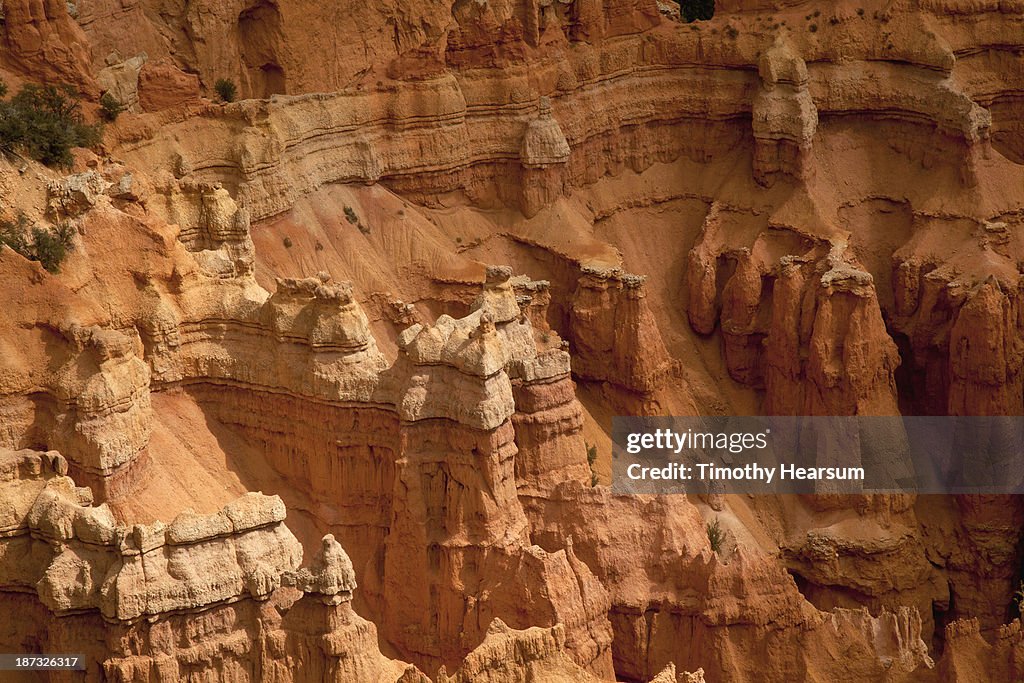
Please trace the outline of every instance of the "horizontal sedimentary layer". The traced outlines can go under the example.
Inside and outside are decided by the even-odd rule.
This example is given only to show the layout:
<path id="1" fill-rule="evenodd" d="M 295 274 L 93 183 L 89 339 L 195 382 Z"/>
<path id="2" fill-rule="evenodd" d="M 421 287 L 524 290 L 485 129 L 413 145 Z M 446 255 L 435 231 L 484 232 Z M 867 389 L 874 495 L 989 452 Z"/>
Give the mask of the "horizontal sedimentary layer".
<path id="1" fill-rule="evenodd" d="M 14 503 L 0 523 L 8 539 L 0 546 L 1 586 L 35 590 L 48 608 L 59 614 L 95 610 L 111 621 L 123 621 L 199 608 L 244 597 L 264 598 L 279 584 L 281 575 L 298 567 L 302 554 L 300 545 L 284 525 L 285 509 L 280 499 L 250 492 L 211 516 L 184 512 L 170 524 L 118 526 L 106 504 L 94 508 L 90 490 L 79 488 L 66 475 L 68 463 L 56 453 L 2 451 L 0 460 L 4 498 Z M 32 557 L 31 562 L 18 562 L 17 557 Z"/>
<path id="2" fill-rule="evenodd" d="M 453 191 L 467 184 L 467 175 L 482 164 L 519 163 L 526 125 L 536 116 L 538 97 L 551 96 L 553 113 L 576 158 L 609 136 L 625 135 L 635 127 L 704 125 L 709 122 L 749 121 L 757 87 L 757 47 L 735 47 L 735 53 L 698 54 L 699 37 L 683 31 L 609 40 L 597 47 L 570 53 L 569 62 L 528 68 L 455 74 L 373 90 L 276 98 L 264 102 L 249 101 L 202 111 L 200 117 L 150 130 L 122 131 L 121 151 L 132 161 L 187 158 L 192 178 L 224 182 L 234 188 L 254 221 L 281 213 L 322 185 L 338 182 L 396 182 L 407 188 L 415 177 L 431 178 L 431 192 Z M 987 136 L 991 118 L 942 72 L 901 59 L 868 61 L 834 63 L 834 56 L 814 54 L 814 46 L 806 45 L 805 52 L 811 94 L 820 116 L 843 115 L 897 119 L 936 128 L 969 144 Z M 560 70 L 574 72 L 575 85 L 565 90 L 552 89 Z M 664 136 L 656 145 L 669 145 Z"/>

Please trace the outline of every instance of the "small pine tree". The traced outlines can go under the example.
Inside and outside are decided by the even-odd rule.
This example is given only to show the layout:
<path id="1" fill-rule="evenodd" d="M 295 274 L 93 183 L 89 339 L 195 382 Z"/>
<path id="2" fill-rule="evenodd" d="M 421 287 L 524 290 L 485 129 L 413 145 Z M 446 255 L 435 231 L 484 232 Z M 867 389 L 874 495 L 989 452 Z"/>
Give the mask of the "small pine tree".
<path id="1" fill-rule="evenodd" d="M 101 114 L 105 120 L 112 122 L 116 120 L 120 113 L 121 113 L 127 108 L 109 92 L 103 94 L 100 99 Z"/>
<path id="2" fill-rule="evenodd" d="M 29 227 L 29 221 L 25 215 L 21 212 L 15 220 L 0 219 L 0 243 L 8 246 L 21 255 L 28 257 L 30 246 L 27 239 L 27 235 Z"/>
<path id="3" fill-rule="evenodd" d="M 59 272 L 60 266 L 67 254 L 69 246 L 55 233 L 36 226 L 32 231 L 34 248 L 34 260 L 38 260 L 47 271 L 53 273 Z"/>
<path id="4" fill-rule="evenodd" d="M 222 102 L 229 103 L 234 101 L 237 96 L 237 88 L 235 84 L 232 80 L 224 78 L 216 80 L 215 89 Z"/>
<path id="5" fill-rule="evenodd" d="M 76 92 L 69 86 L 25 84 L 9 101 L 0 101 L 0 151 L 10 153 L 22 153 L 45 164 L 67 166 L 73 161 L 69 150 L 75 147 L 93 147 L 100 142 L 102 135 L 102 126 L 85 124 Z"/>
<path id="6" fill-rule="evenodd" d="M 0 219 L 0 244 L 5 244 L 27 259 L 39 262 L 49 273 L 57 273 L 67 255 L 73 248 L 74 229 L 70 224 L 62 223 L 52 230 L 45 229 L 38 226 L 30 226 L 30 222 L 24 214 L 19 214 L 15 220 Z M 32 240 L 27 239 L 30 232 Z"/>

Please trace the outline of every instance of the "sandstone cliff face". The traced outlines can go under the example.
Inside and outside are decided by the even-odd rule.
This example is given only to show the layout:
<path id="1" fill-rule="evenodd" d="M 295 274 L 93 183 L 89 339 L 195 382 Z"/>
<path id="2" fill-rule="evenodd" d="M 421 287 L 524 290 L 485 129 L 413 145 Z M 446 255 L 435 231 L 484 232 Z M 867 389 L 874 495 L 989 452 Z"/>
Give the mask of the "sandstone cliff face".
<path id="1" fill-rule="evenodd" d="M 946 630 L 947 648 L 938 667 L 943 680 L 960 682 L 1005 679 L 1011 680 L 1021 675 L 1021 632 L 1020 621 L 1016 620 L 1000 628 L 993 642 L 982 639 L 977 621 L 965 620 L 949 625 Z"/>
<path id="2" fill-rule="evenodd" d="M 769 231 L 757 233 L 751 242 L 739 241 L 729 230 L 729 216 L 713 207 L 688 258 L 689 320 L 698 333 L 711 334 L 720 323 L 726 363 L 734 380 L 765 388 L 765 410 L 771 413 L 796 415 L 893 414 L 897 411 L 894 372 L 898 362 L 897 349 L 886 332 L 871 274 L 859 268 L 843 242 L 817 244 L 798 235 Z"/>
<path id="3" fill-rule="evenodd" d="M 565 634 L 561 624 L 546 630 L 536 627 L 521 631 L 515 631 L 499 620 L 495 619 L 488 628 L 485 639 L 465 660 L 457 671 L 450 677 L 443 668 L 438 674 L 437 683 L 469 683 L 475 681 L 514 682 L 534 680 L 571 680 L 589 683 L 601 680 L 575 664 L 565 653 Z"/>
<path id="4" fill-rule="evenodd" d="M 567 356 L 558 347 L 538 355 L 529 320 L 521 314 L 507 269 L 493 269 L 474 315 L 428 328 L 409 328 L 400 361 L 386 374 L 363 315 L 344 287 L 330 285 L 324 280 L 280 281 L 278 292 L 251 313 L 250 322 L 238 321 L 233 340 L 197 321 L 192 331 L 170 330 L 177 343 L 163 345 L 161 382 L 231 383 L 245 394 L 262 390 L 305 392 L 337 406 L 332 412 L 360 419 L 353 402 L 389 401 L 402 429 L 378 436 L 398 458 L 392 464 L 394 491 L 380 491 L 377 474 L 350 481 L 355 499 L 374 493 L 391 504 L 385 543 L 354 526 L 365 557 L 383 553 L 383 611 L 402 629 L 390 634 L 396 643 L 428 666 L 457 663 L 479 640 L 494 615 L 558 627 L 573 658 L 601 676 L 611 676 L 607 596 L 587 567 L 570 552 L 549 553 L 530 545 L 513 475 L 512 376 L 526 395 L 544 395 L 530 387 L 568 379 Z M 40 584 L 40 600 L 57 612 L 95 608 L 123 622 L 182 610 L 175 597 L 200 592 L 209 605 L 233 600 L 245 591 L 263 601 L 283 582 L 326 593 L 323 563 L 339 556 L 332 538 L 311 570 L 289 575 L 298 562 L 297 542 L 281 527 L 284 538 L 251 539 L 247 526 L 281 522 L 285 511 L 279 500 L 266 510 L 244 499 L 211 516 L 184 512 L 169 526 L 135 526 L 130 536 L 116 530 L 109 512 L 107 534 L 127 559 L 104 560 L 87 575 L 103 574 L 112 562 L 125 565 L 102 581 L 104 589 L 70 579 L 82 561 L 75 553 L 58 556 Z M 231 545 L 280 548 L 277 565 L 260 560 L 232 571 L 219 559 L 177 547 L 232 534 Z M 367 633 L 347 606 L 331 615 L 296 617 L 306 640 L 342 628 Z M 241 353 L 211 352 L 210 346 L 252 343 L 252 335 L 277 340 L 267 360 L 238 363 Z M 146 562 L 156 562 L 189 587 L 158 586 Z M 308 487 L 317 477 L 308 468 L 287 468 L 283 473 Z M 128 680 L 151 664 L 134 660 L 115 665 Z M 531 597 L 529 586 L 550 586 L 547 598 Z M 145 573 L 148 592 L 141 595 L 131 589 Z M 425 555 L 443 546 L 440 565 Z M 543 482 L 551 476 L 541 461 L 535 465 Z M 464 387 L 457 397 L 444 392 L 452 383 Z M 163 663 L 160 677 L 173 675 L 174 664 Z M 411 627 L 423 618 L 420 637 L 414 637 Z M 441 629 L 429 615 L 446 614 Z M 216 585 L 187 585 L 216 577 Z M 341 565 L 355 579 L 347 555 Z M 127 467 L 140 476 L 146 463 Z M 118 425 L 115 413 L 100 425 Z M 211 393 L 206 399 L 217 404 L 224 398 Z M 296 614 L 310 611 L 300 600 Z M 59 523 L 70 529 L 79 523 L 71 520 Z M 311 631 L 310 620 L 327 630 Z M 472 624 L 483 624 L 477 639 Z"/>
<path id="5" fill-rule="evenodd" d="M 651 394 L 662 384 L 669 369 L 670 362 L 652 315 L 646 305 L 643 277 L 614 271 L 606 272 L 584 269 L 573 297 L 569 325 L 575 344 L 576 374 L 585 379 L 608 381 L 636 394 Z"/>
<path id="6" fill-rule="evenodd" d="M 258 363 L 204 369 L 206 383 L 219 376 L 255 397 L 269 390 L 316 396 L 332 424 L 349 424 L 372 436 L 373 450 L 366 451 L 358 438 L 324 447 L 332 462 L 325 485 L 317 485 L 316 470 L 284 456 L 300 436 L 300 422 L 273 420 L 263 414 L 268 404 L 247 399 L 255 411 L 249 418 L 214 393 L 200 390 L 225 420 L 264 436 L 276 466 L 299 486 L 313 486 L 314 495 L 335 505 L 335 476 L 355 499 L 367 501 L 353 510 L 359 520 L 376 520 L 368 530 L 348 519 L 346 537 L 360 545 L 360 571 L 383 572 L 379 609 L 388 616 L 384 635 L 426 668 L 457 663 L 483 636 L 483 629 L 496 616 L 515 624 L 524 610 L 529 617 L 567 625 L 569 649 L 580 662 L 604 675 L 610 674 L 610 637 L 601 590 L 586 567 L 530 547 L 523 515 L 519 508 L 513 462 L 516 450 L 511 420 L 515 410 L 513 377 L 523 393 L 536 394 L 533 386 L 568 380 L 567 356 L 557 349 L 538 355 L 529 321 L 520 314 L 507 270 L 495 269 L 474 314 L 459 320 L 442 317 L 433 327 L 412 326 L 399 338 L 399 360 L 385 373 L 358 307 L 348 317 L 334 308 L 340 295 L 321 282 L 283 283 L 259 316 L 283 344 L 290 337 L 310 345 L 321 358 L 339 359 L 331 364 L 302 365 L 293 358 L 271 362 L 277 373 L 262 374 Z M 540 601 L 520 593 L 522 585 L 578 586 Z M 575 460 L 576 477 L 585 473 L 583 444 L 561 451 Z M 350 405 L 361 401 L 392 406 L 376 412 Z M 292 382 L 286 370 L 303 371 Z M 507 576 L 517 576 L 522 583 L 508 584 Z M 557 442 L 559 433 L 552 433 L 544 441 Z M 531 445 L 543 453 L 543 442 Z M 439 624 L 431 615 L 445 615 Z M 538 475 L 551 477 L 545 467 Z"/>
<path id="7" fill-rule="evenodd" d="M 508 269 L 492 269 L 474 312 L 463 320 L 443 317 L 430 327 L 413 326 L 401 337 L 399 360 L 389 369 L 348 286 L 332 284 L 328 277 L 278 281 L 277 292 L 265 299 L 245 284 L 252 271 L 244 254 L 252 250 L 245 224 L 237 223 L 238 209 L 216 189 L 180 200 L 184 217 L 193 205 L 200 231 L 180 231 L 176 238 L 199 269 L 171 282 L 150 282 L 140 303 L 164 318 L 139 337 L 158 389 L 172 384 L 187 386 L 224 421 L 247 431 L 264 443 L 272 465 L 297 486 L 347 514 L 339 533 L 356 547 L 359 571 L 382 572 L 382 583 L 371 593 L 375 608 L 388 616 L 385 636 L 426 667 L 453 666 L 477 644 L 494 616 L 522 624 L 564 625 L 570 654 L 603 677 L 611 675 L 607 598 L 585 565 L 564 553 L 547 553 L 530 545 L 514 479 L 513 380 L 523 396 L 544 396 L 542 386 L 568 381 L 568 355 L 557 346 L 539 352 L 529 319 L 520 312 Z M 588 477 L 583 444 L 577 437 L 546 456 L 543 443 L 563 439 L 560 430 L 534 435 L 535 458 L 560 457 L 564 471 Z M 300 459 L 292 456 L 305 428 L 316 432 L 323 424 L 298 417 L 355 432 L 347 443 L 327 432 L 325 442 L 303 441 Z M 563 399 L 560 405 L 569 433 L 579 429 L 578 402 Z M 555 475 L 541 461 L 534 464 L 541 486 Z M 547 597 L 531 597 L 528 586 L 550 586 Z M 539 423 L 548 406 L 539 402 L 529 409 Z M 273 415 L 269 407 L 290 404 L 295 412 Z M 303 402 L 319 404 L 319 413 L 304 413 Z M 322 452 L 326 462 L 306 460 L 309 452 Z M 106 414 L 102 425 L 117 427 L 116 415 Z M 133 474 L 145 478 L 145 462 L 139 462 Z M 349 494 L 337 501 L 336 482 Z M 233 245 L 242 245 L 239 258 L 231 258 Z M 439 625 L 430 615 L 445 615 Z"/>
<path id="8" fill-rule="evenodd" d="M 67 4 L 54 0 L 35 2 L 28 0 L 17 0 L 5 3 L 1 11 L 3 20 L 0 24 L 5 49 L 0 57 L 0 64 L 9 69 L 40 80 L 66 82 L 94 93 L 96 88 L 94 77 L 89 68 L 91 60 L 90 46 L 81 28 L 68 13 Z"/>
<path id="9" fill-rule="evenodd" d="M 5 509 L 0 567 L 0 590 L 27 596 L 13 600 L 22 635 L 41 607 L 46 616 L 37 622 L 40 647 L 86 653 L 88 680 L 180 680 L 199 673 L 246 681 L 390 681 L 416 674 L 415 668 L 385 658 L 378 653 L 375 627 L 352 612 L 351 601 L 356 585 L 350 559 L 331 535 L 324 538 L 321 549 L 308 568 L 298 569 L 303 551 L 283 522 L 286 512 L 280 498 L 249 493 L 211 516 L 184 512 L 170 524 L 118 526 L 106 505 L 92 507 L 89 489 L 76 488 L 67 475 L 67 462 L 56 452 L 4 451 L 0 456 Z M 7 632 L 2 636 L 5 647 L 19 647 Z"/>
<path id="10" fill-rule="evenodd" d="M 435 75 L 449 66 L 524 64 L 533 55 L 542 55 L 571 41 L 597 41 L 657 26 L 660 17 L 654 2 L 633 0 L 560 2 L 517 2 L 506 0 L 479 5 L 444 2 L 399 2 L 385 5 L 332 7 L 314 3 L 241 2 L 223 3 L 142 2 L 126 5 L 102 0 L 78 2 L 79 19 L 96 53 L 104 56 L 116 48 L 123 54 L 147 53 L 151 57 L 171 56 L 190 72 L 199 73 L 208 89 L 219 76 L 236 79 L 246 97 L 338 91 L 366 78 L 370 68 L 396 78 L 414 80 Z"/>
<path id="11" fill-rule="evenodd" d="M 14 304 L 0 320 L 0 448 L 37 450 L 5 457 L 0 591 L 25 626 L 0 626 L 0 646 L 84 651 L 114 680 L 423 680 L 423 673 L 380 656 L 376 639 L 441 680 L 692 680 L 683 668 L 717 680 L 973 680 L 1017 677 L 1019 627 L 1004 624 L 1020 572 L 1020 506 L 998 498 L 643 499 L 614 497 L 599 484 L 610 415 L 676 412 L 807 414 L 1019 414 L 1021 401 L 1019 208 L 1024 205 L 1019 91 L 1022 8 L 1010 2 L 867 2 L 863 8 L 752 0 L 719 1 L 714 21 L 679 25 L 669 4 L 643 0 L 527 2 L 385 3 L 339 8 L 315 3 L 81 3 L 4 3 L 0 69 L 9 80 L 69 80 L 91 97 L 107 89 L 132 108 L 108 129 L 103 158 L 80 153 L 73 173 L 0 166 L 1 208 L 76 226 L 75 251 L 57 278 L 3 249 L 0 276 Z M 152 409 L 171 394 L 193 403 L 220 447 L 259 462 L 215 466 L 281 498 L 249 496 L 220 508 L 159 500 L 159 474 L 185 456 L 161 450 L 175 417 Z M 199 97 L 221 76 L 238 81 L 244 101 L 220 107 Z M 170 512 L 167 526 L 124 517 L 133 499 Z M 728 530 L 721 556 L 709 550 L 705 525 L 715 515 Z M 282 501 L 312 557 L 304 570 Z"/>
<path id="12" fill-rule="evenodd" d="M 759 61 L 758 70 L 762 83 L 752 106 L 754 141 L 754 176 L 758 183 L 765 185 L 772 183 L 776 175 L 783 174 L 802 181 L 811 172 L 810 153 L 818 122 L 817 110 L 808 88 L 808 77 L 806 65 L 799 55 L 780 36 L 774 45 L 763 53 Z"/>
<path id="13" fill-rule="evenodd" d="M 531 510 L 535 538 L 542 544 L 571 535 L 573 551 L 593 569 L 612 595 L 611 619 L 615 635 L 615 663 L 618 676 L 639 681 L 653 677 L 670 663 L 693 669 L 703 667 L 710 680 L 781 680 L 810 674 L 826 680 L 871 680 L 887 671 L 896 680 L 913 680 L 929 671 L 933 664 L 922 637 L 921 615 L 916 608 L 881 609 L 876 617 L 864 611 L 830 607 L 821 613 L 806 602 L 791 579 L 771 556 L 738 547 L 724 550 L 722 557 L 710 550 L 701 513 L 696 506 L 677 504 L 653 497 L 612 497 L 604 490 L 565 485 L 550 495 L 543 510 Z M 840 656 L 829 663 L 813 653 L 856 647 L 856 665 Z M 795 629 L 802 633 L 799 649 L 786 645 Z M 727 511 L 720 515 L 726 528 L 732 528 L 734 517 Z M 780 658 L 772 652 L 789 647 L 792 657 Z M 757 653 L 753 658 L 736 652 Z M 736 534 L 745 533 L 737 522 Z"/>
<path id="14" fill-rule="evenodd" d="M 21 553 L 39 559 L 41 564 L 10 564 L 4 583 L 8 586 L 34 587 L 40 601 L 57 615 L 83 610 L 97 610 L 107 618 L 126 622 L 149 616 L 210 605 L 246 595 L 263 599 L 275 588 L 282 572 L 297 567 L 302 549 L 282 523 L 286 512 L 280 499 L 251 493 L 211 517 L 184 512 L 172 524 L 118 526 L 107 506 L 91 507 L 91 491 L 77 487 L 66 475 L 69 463 L 57 453 L 40 454 L 26 451 L 4 452 L 4 467 L 8 500 L 15 502 L 5 523 L 8 537 L 16 539 L 5 548 L 9 561 Z"/>

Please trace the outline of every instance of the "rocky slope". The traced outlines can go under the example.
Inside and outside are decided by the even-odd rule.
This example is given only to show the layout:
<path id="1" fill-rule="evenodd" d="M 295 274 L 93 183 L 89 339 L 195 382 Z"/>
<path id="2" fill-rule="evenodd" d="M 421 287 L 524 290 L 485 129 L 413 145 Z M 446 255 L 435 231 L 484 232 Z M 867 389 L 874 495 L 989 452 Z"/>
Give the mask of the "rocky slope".
<path id="1" fill-rule="evenodd" d="M 607 489 L 612 414 L 1019 415 L 1024 401 L 1020 312 L 1024 144 L 1021 109 L 1024 3 L 1002 1 L 778 2 L 719 0 L 713 21 L 681 24 L 671 2 L 648 0 L 512 0 L 368 3 L 7 1 L 0 5 L 0 76 L 7 82 L 68 81 L 92 104 L 106 91 L 128 106 L 94 152 L 77 151 L 73 169 L 49 169 L 17 159 L 0 161 L 0 213 L 77 227 L 75 249 L 56 276 L 3 248 L 0 275 L 9 303 L 0 323 L 0 597 L 15 617 L 0 627 L 0 651 L 82 651 L 89 661 L 88 680 L 584 681 L 1011 680 L 1020 675 L 1021 639 L 1013 598 L 1021 573 L 1021 503 L 1005 497 L 622 497 Z M 216 79 L 236 80 L 243 100 L 227 105 L 210 101 Z M 712 551 L 705 524 L 717 519 L 725 544 Z"/>

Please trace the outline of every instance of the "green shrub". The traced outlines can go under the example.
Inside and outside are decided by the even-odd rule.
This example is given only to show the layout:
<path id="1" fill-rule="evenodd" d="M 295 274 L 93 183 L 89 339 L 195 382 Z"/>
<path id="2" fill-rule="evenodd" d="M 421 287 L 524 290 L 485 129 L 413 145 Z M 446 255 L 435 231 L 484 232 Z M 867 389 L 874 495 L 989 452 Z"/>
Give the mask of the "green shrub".
<path id="1" fill-rule="evenodd" d="M 67 223 L 60 224 L 52 230 L 33 225 L 24 214 L 19 214 L 15 220 L 0 219 L 0 244 L 5 244 L 27 259 L 39 262 L 48 272 L 57 273 L 67 255 L 73 248 L 74 229 Z"/>
<path id="2" fill-rule="evenodd" d="M 102 126 L 85 124 L 77 94 L 70 86 L 25 84 L 10 100 L 0 102 L 0 153 L 22 153 L 45 164 L 68 166 L 72 161 L 70 150 L 75 147 L 93 147 L 100 142 L 102 135 Z"/>
<path id="3" fill-rule="evenodd" d="M 358 223 L 359 219 L 352 207 L 346 205 L 344 208 L 344 213 L 348 222 L 353 225 Z"/>
<path id="4" fill-rule="evenodd" d="M 19 214 L 15 220 L 0 219 L 0 243 L 10 246 L 13 250 L 29 259 L 30 245 L 27 238 L 30 226 L 28 219 L 24 214 Z"/>
<path id="5" fill-rule="evenodd" d="M 699 20 L 709 20 L 714 16 L 715 6 L 714 0 L 682 0 L 680 8 L 685 22 L 693 22 Z"/>
<path id="6" fill-rule="evenodd" d="M 60 227 L 55 231 L 51 231 L 38 227 L 32 229 L 35 260 L 39 261 L 48 272 L 55 273 L 59 272 L 60 266 L 73 246 L 70 231 L 65 233 Z"/>
<path id="7" fill-rule="evenodd" d="M 221 101 L 228 103 L 233 102 L 237 96 L 237 88 L 234 82 L 229 79 L 221 78 L 216 81 L 215 85 L 215 89 Z"/>
<path id="8" fill-rule="evenodd" d="M 101 114 L 105 120 L 112 122 L 116 120 L 119 114 L 126 109 L 124 105 L 111 94 L 109 92 L 103 94 L 100 99 Z"/>
<path id="9" fill-rule="evenodd" d="M 2 81 L 0 81 L 0 98 L 5 97 L 7 93 L 8 89 L 6 84 Z"/>
<path id="10" fill-rule="evenodd" d="M 714 521 L 706 525 L 706 529 L 711 549 L 716 553 L 720 553 L 725 536 L 724 532 L 721 528 L 719 519 L 716 517 Z"/>

